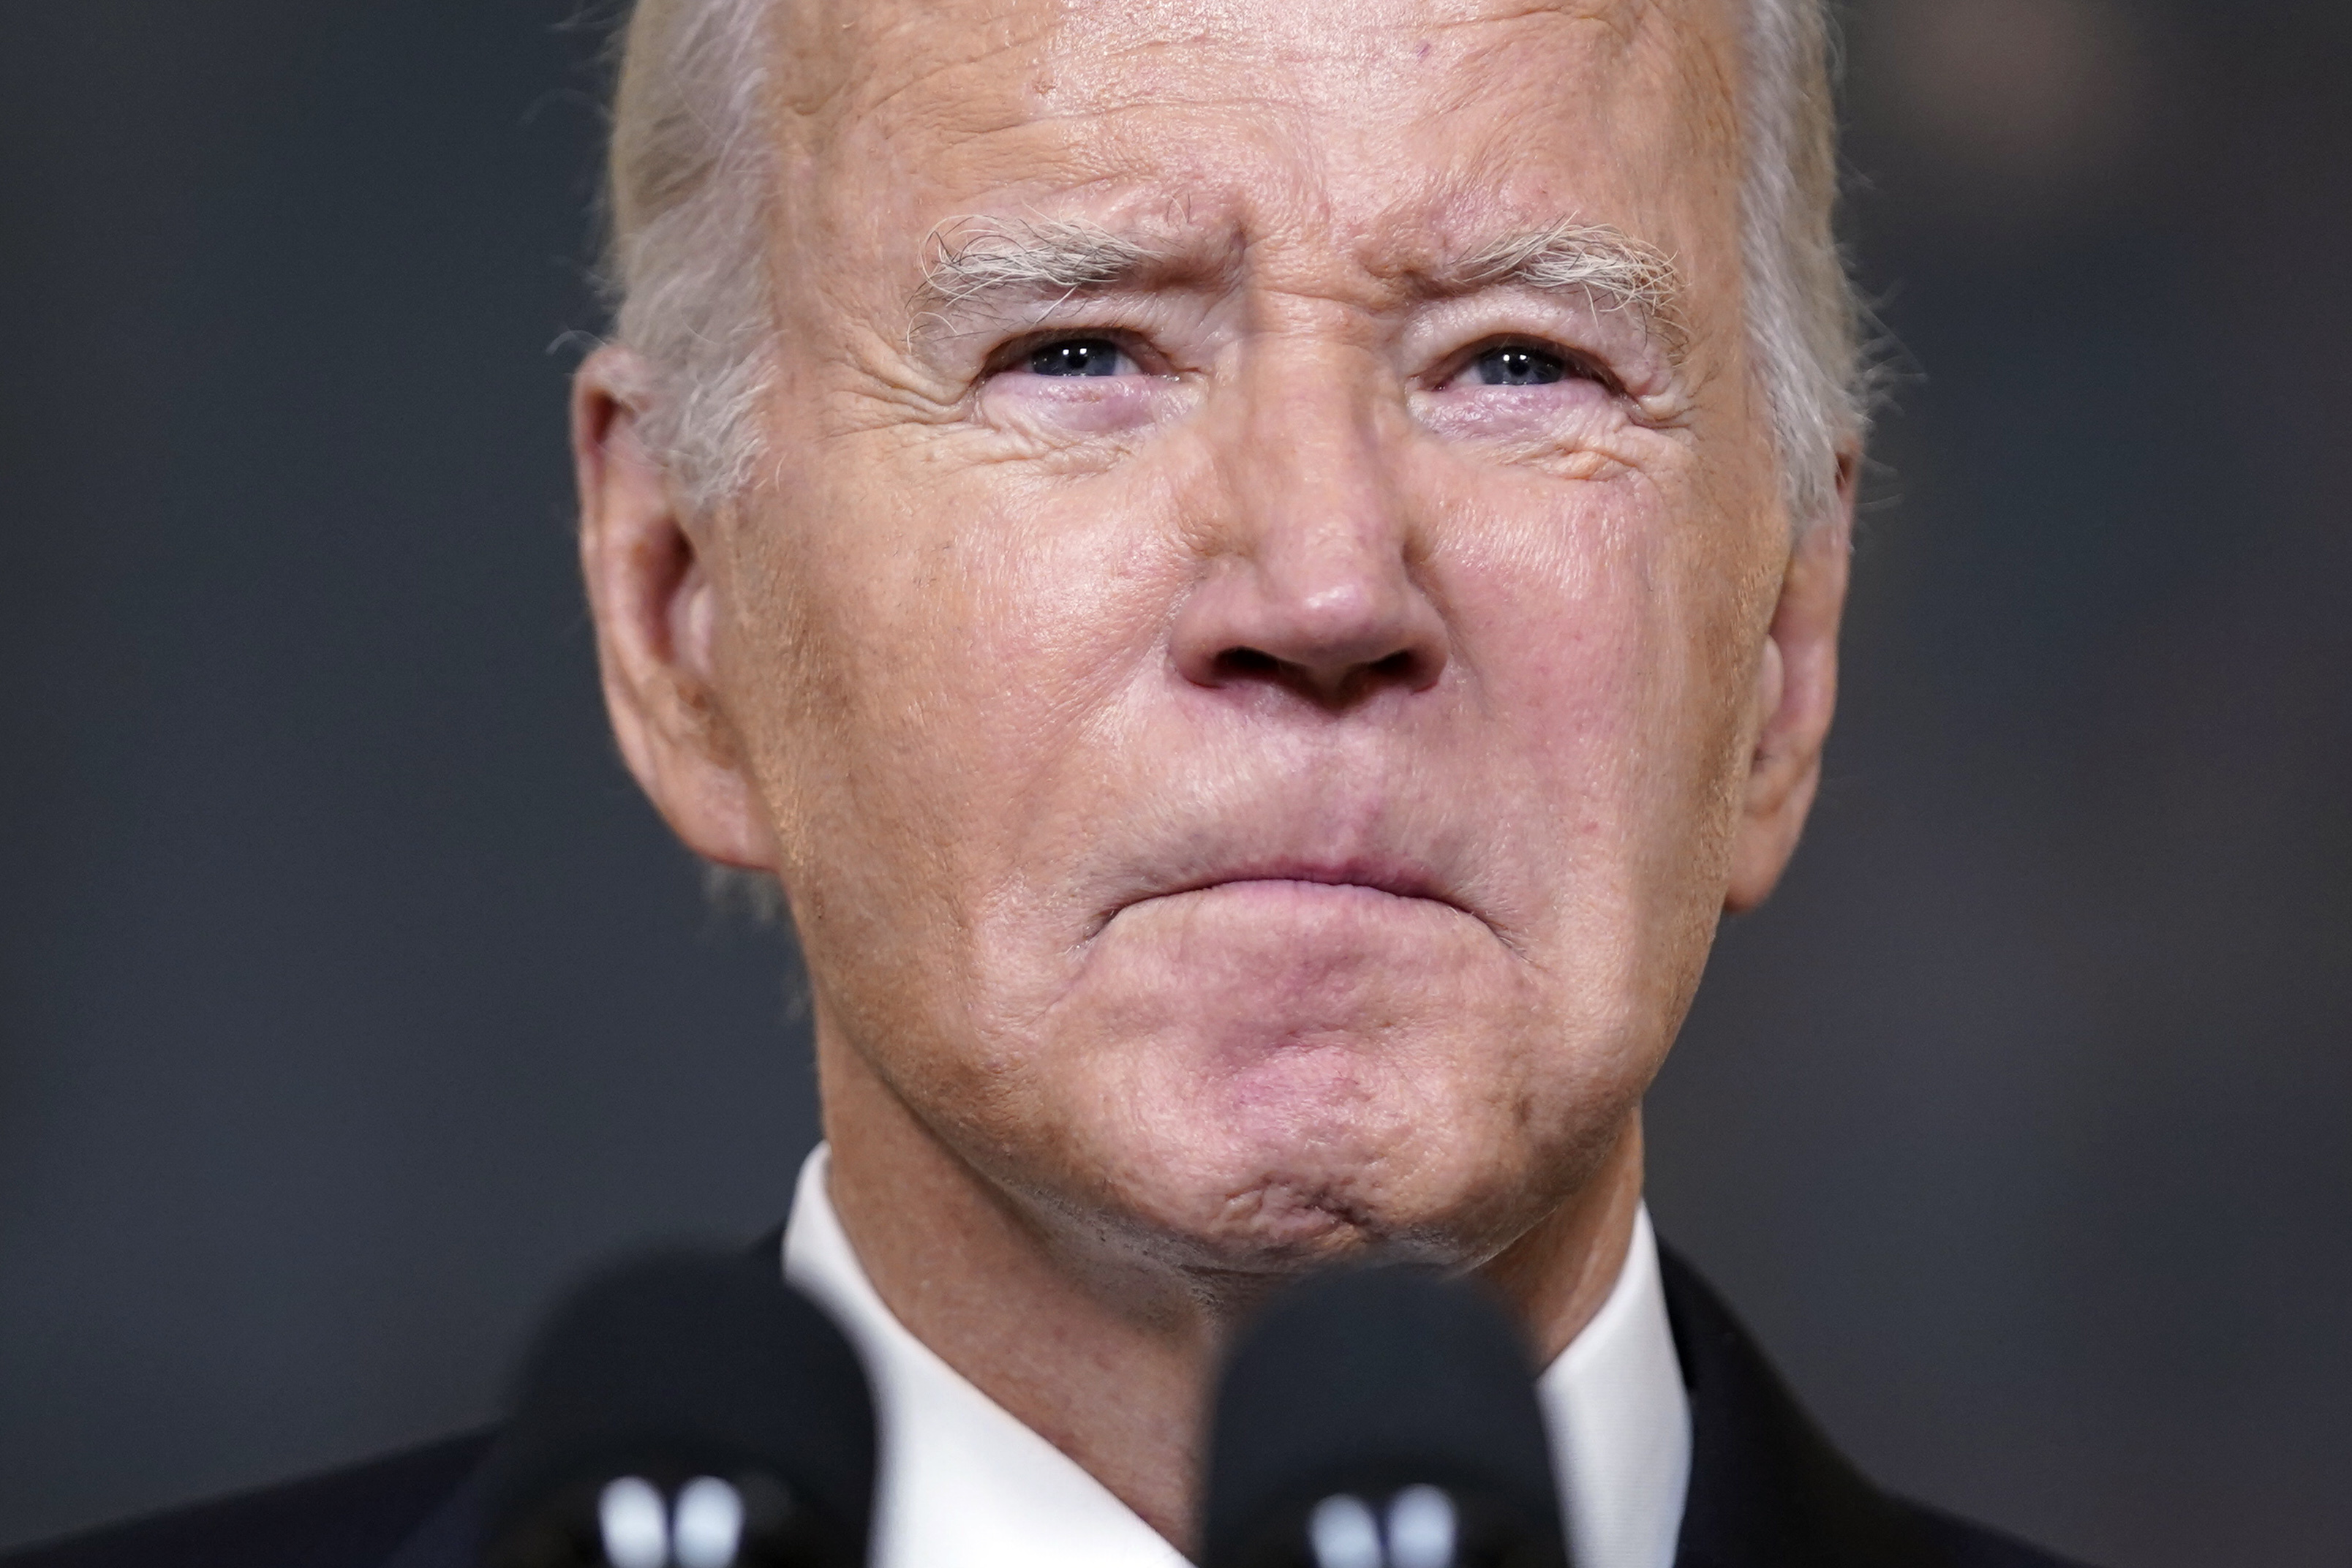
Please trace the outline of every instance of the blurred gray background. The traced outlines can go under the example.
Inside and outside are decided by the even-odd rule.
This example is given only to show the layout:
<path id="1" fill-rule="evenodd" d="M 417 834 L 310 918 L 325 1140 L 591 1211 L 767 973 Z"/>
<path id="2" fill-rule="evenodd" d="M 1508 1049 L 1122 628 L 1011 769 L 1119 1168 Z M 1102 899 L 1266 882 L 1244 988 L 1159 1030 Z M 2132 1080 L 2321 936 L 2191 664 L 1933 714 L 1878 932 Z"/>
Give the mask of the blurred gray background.
<path id="1" fill-rule="evenodd" d="M 747 1235 L 779 1217 L 815 1119 L 779 938 L 719 917 L 610 754 L 569 549 L 561 333 L 598 324 L 582 281 L 597 132 L 595 46 L 570 1 L 0 0 L 0 1544 L 350 1458 L 486 1418 L 520 1331 L 570 1270 L 614 1245 L 674 1231 Z M 1842 722 L 1809 845 L 1778 900 L 1730 930 L 1653 1110 L 1655 1213 L 1740 1305 L 1837 1437 L 1884 1480 L 2110 1565 L 2342 1564 L 2352 1546 L 2352 9 L 2335 0 L 2175 6 L 2123 0 L 1881 0 L 1852 23 L 1853 232 L 1905 371 L 1863 537 Z"/>

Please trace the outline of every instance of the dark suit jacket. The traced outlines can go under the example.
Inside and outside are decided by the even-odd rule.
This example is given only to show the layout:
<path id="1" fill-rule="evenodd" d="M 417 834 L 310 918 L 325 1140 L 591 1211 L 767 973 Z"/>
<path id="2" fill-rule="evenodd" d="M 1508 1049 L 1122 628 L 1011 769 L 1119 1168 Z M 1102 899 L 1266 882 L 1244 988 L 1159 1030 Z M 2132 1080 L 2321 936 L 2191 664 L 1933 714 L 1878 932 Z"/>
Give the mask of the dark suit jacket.
<path id="1" fill-rule="evenodd" d="M 2004 1535 L 1881 1491 L 1832 1448 L 1715 1292 L 1677 1256 L 1661 1249 L 1668 1310 L 1691 1399 L 1695 1451 L 1675 1568 L 2068 1568 L 2061 1560 Z M 0 1568 L 470 1568 L 480 1466 L 492 1435 L 478 1432 L 336 1472 L 104 1531 L 5 1559 Z"/>

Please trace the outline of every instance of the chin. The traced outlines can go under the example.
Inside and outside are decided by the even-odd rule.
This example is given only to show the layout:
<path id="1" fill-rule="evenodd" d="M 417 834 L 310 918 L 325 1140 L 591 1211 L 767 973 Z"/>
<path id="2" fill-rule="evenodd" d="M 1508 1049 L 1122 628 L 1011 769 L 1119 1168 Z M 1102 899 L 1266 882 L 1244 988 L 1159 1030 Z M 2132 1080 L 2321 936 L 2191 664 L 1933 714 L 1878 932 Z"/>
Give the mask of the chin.
<path id="1" fill-rule="evenodd" d="M 1187 1103 L 1169 1100 L 1149 1122 L 1123 1120 L 1128 1135 L 1142 1131 L 1139 1146 L 1108 1153 L 1110 1207 L 1129 1216 L 1143 1245 L 1192 1268 L 1249 1273 L 1290 1273 L 1352 1260 L 1407 1261 L 1457 1268 L 1485 1260 L 1541 1213 L 1543 1183 L 1529 1179 L 1544 1162 L 1502 1118 L 1463 1113 L 1462 1096 L 1373 1084 L 1334 1068 L 1340 1087 L 1330 1094 L 1269 1095 L 1263 1082 Z"/>
<path id="2" fill-rule="evenodd" d="M 1059 1215 L 1063 1235 L 1192 1270 L 1284 1273 L 1373 1257 L 1465 1268 L 1492 1258 L 1559 1205 L 1604 1153 L 1646 1081 L 1639 1013 L 1607 982 L 1562 987 L 1508 951 L 1483 923 L 1432 901 L 1283 889 L 1276 896 L 1172 898 L 1121 916 L 1095 945 L 1080 975 L 1045 1007 L 993 1006 L 989 1084 L 920 1086 L 934 1126 L 965 1126 L 961 1142 L 1003 1184 Z M 982 1106 L 1002 1117 L 974 1124 Z"/>

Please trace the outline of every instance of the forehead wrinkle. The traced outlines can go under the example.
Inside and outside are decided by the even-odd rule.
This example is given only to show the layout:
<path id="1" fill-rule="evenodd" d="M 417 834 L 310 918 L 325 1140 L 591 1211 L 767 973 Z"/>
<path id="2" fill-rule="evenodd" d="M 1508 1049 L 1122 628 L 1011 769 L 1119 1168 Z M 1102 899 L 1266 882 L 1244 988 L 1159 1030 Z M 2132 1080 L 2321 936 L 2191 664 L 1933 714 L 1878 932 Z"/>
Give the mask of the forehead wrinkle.
<path id="1" fill-rule="evenodd" d="M 1552 23 L 1573 28 L 1596 27 L 1614 40 L 1614 52 L 1620 56 L 1634 51 L 1656 17 L 1659 7 L 1654 0 L 1570 0 L 1566 4 L 1528 4 L 1496 12 L 1436 19 L 1423 28 L 1428 35 L 1438 36 L 1532 22 Z M 1470 45 L 1475 54 L 1514 47 L 1505 43 Z"/>
<path id="2" fill-rule="evenodd" d="M 1441 92 L 1430 116 L 1436 119 L 1475 109 L 1495 91 L 1498 81 L 1523 94 L 1531 87 L 1517 66 L 1530 46 L 1517 25 L 1498 37 L 1483 37 L 1503 24 L 1548 26 L 1564 38 L 1588 37 L 1589 45 L 1564 45 L 1570 68 L 1528 105 L 1532 112 L 1618 98 L 1632 89 L 1646 96 L 1663 90 L 1682 112 L 1708 113 L 1720 94 L 1725 110 L 1732 107 L 1715 63 L 1717 31 L 1689 17 L 1678 23 L 1657 0 L 1624 0 L 1619 4 L 1528 6 L 1505 16 L 1455 18 L 1432 25 L 1432 35 L 1462 34 L 1454 44 L 1459 68 L 1439 83 Z M 1694 53 L 1706 58 L 1696 68 L 1710 85 L 1695 104 L 1686 73 Z"/>
<path id="3" fill-rule="evenodd" d="M 1056 28 L 1053 10 L 1019 0 L 982 0 L 955 6 L 958 15 L 945 16 L 947 5 L 876 5 L 858 0 L 781 0 L 778 26 L 769 40 L 779 65 L 772 98 L 795 120 L 807 122 L 829 116 L 837 121 L 868 116 L 940 77 L 992 64 L 1008 54 L 1037 51 Z"/>
<path id="4" fill-rule="evenodd" d="M 1142 184 L 1172 192 L 1177 172 L 1163 161 L 1171 149 L 1157 117 L 1179 110 L 1192 117 L 1238 111 L 1257 123 L 1248 142 L 1271 133 L 1318 167 L 1295 171 L 1306 189 L 1291 190 L 1276 207 L 1325 207 L 1319 226 L 1306 211 L 1269 212 L 1264 187 L 1229 189 L 1254 218 L 1221 237 L 1235 253 L 1216 265 L 1201 256 L 1204 236 L 1190 224 L 1096 225 L 1069 218 L 962 216 L 943 222 L 889 265 L 918 275 L 898 297 L 917 311 L 983 307 L 993 297 L 1015 305 L 1042 300 L 1050 304 L 1076 293 L 1229 274 L 1240 257 L 1288 252 L 1290 263 L 1307 259 L 1285 240 L 1306 229 L 1332 233 L 1320 167 L 1325 149 L 1312 137 L 1280 134 L 1303 106 L 1236 92 L 1234 80 L 1202 100 L 1186 94 L 1181 103 L 1066 90 L 1073 86 L 1051 24 L 1022 26 L 1036 10 L 983 0 L 968 11 L 961 40 L 929 39 L 907 69 L 877 71 L 874 52 L 905 30 L 890 22 L 854 28 L 835 44 L 837 60 L 857 56 L 865 89 L 881 93 L 835 106 L 845 119 L 864 121 L 887 104 L 885 119 L 901 122 L 887 140 L 903 147 L 908 130 L 933 146 L 907 171 L 928 183 L 947 174 L 942 156 L 1012 196 L 1023 188 L 1058 206 L 1040 185 Z M 1423 269 L 1437 278 L 1424 283 L 1404 266 L 1370 268 L 1411 290 L 1460 292 L 1465 279 L 1559 291 L 1581 288 L 1604 306 L 1637 310 L 1647 326 L 1672 327 L 1683 315 L 1675 308 L 1685 286 L 1671 258 L 1615 231 L 1565 221 L 1483 244 L 1471 255 Z M 1416 29 L 1423 35 L 1513 23 L 1592 32 L 1606 56 L 1673 40 L 1676 25 L 1658 0 L 1567 0 L 1558 5 L 1511 4 L 1486 16 L 1425 18 Z M 1124 42 L 1122 52 L 1140 57 L 1201 41 L 1155 38 Z M 979 104 L 965 88 L 973 74 L 1000 79 L 1005 90 Z M 1471 44 L 1469 55 L 1507 59 L 1508 40 L 1497 37 Z M 1025 80 L 1013 57 L 1042 42 L 1046 50 Z M 1518 115 L 1504 140 L 1516 148 L 1522 135 L 1549 140 Z M 1041 146 L 1031 141 L 1058 124 L 1092 126 Z M 1538 223 L 1562 209 L 1532 190 Z M 966 124 L 950 125 L 958 110 L 927 100 L 940 96 L 961 103 Z M 1475 73 L 1455 89 L 1475 94 L 1487 87 Z M 1425 173 L 1434 186 L 1453 183 L 1433 168 Z M 1020 139 L 995 153 L 991 146 L 1007 135 Z M 825 138 L 841 151 L 845 138 Z M 1481 237 L 1454 231 L 1465 243 Z"/>

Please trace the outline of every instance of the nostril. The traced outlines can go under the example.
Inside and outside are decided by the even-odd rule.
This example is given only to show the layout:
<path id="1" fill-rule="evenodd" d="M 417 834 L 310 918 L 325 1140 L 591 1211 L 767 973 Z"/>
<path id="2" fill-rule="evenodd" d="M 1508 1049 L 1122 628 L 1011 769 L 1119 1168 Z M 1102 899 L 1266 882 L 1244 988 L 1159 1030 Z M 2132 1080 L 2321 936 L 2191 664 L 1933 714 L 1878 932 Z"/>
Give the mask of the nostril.
<path id="1" fill-rule="evenodd" d="M 1209 665 L 1211 685 L 1249 685 L 1269 683 L 1314 694 L 1320 700 L 1352 700 L 1352 696 L 1387 686 L 1416 688 L 1425 683 L 1423 677 L 1428 665 L 1420 650 L 1402 647 L 1370 662 L 1351 664 L 1339 660 L 1327 665 L 1287 660 L 1250 646 L 1234 646 L 1217 654 Z"/>
<path id="2" fill-rule="evenodd" d="M 1237 646 L 1221 652 L 1213 662 L 1217 676 L 1229 679 L 1275 677 L 1280 672 L 1281 661 L 1259 649 Z"/>

